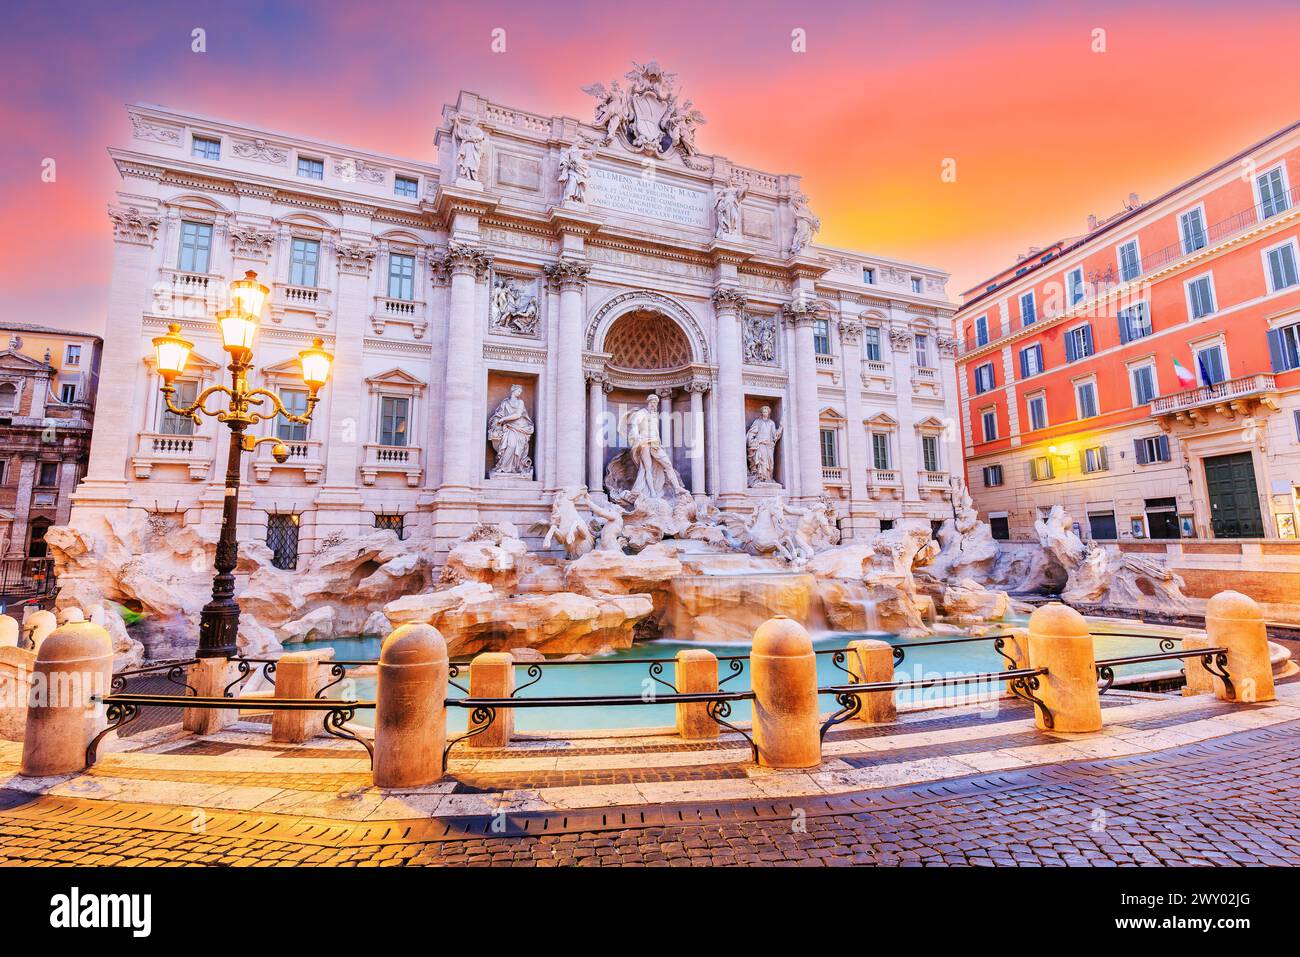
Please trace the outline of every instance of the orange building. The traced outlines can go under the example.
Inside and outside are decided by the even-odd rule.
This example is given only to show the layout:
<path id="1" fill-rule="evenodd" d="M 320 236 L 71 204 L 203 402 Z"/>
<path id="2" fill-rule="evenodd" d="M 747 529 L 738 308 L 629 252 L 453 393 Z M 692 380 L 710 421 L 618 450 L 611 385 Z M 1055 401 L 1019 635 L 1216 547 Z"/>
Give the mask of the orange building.
<path id="1" fill-rule="evenodd" d="M 961 341 L 958 370 L 967 480 L 976 504 L 998 537 L 1033 537 L 1033 521 L 1056 503 L 1067 508 L 1083 537 L 1104 540 L 1159 539 L 1295 539 L 1300 516 L 1300 191 L 1300 127 L 1298 122 L 1145 203 L 1132 196 L 1121 212 L 1102 221 L 1090 216 L 1087 233 L 1037 250 L 965 294 L 956 318 Z"/>

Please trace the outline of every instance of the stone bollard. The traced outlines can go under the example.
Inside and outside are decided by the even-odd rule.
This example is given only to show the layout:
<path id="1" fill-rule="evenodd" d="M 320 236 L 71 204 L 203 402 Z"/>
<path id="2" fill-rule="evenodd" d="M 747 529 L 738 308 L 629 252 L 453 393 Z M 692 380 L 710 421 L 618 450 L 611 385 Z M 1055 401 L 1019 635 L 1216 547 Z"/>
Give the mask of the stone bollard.
<path id="1" fill-rule="evenodd" d="M 17 620 L 7 615 L 0 615 L 0 647 L 19 647 L 20 626 Z"/>
<path id="2" fill-rule="evenodd" d="M 683 649 L 678 652 L 675 659 L 674 684 L 680 694 L 717 693 L 719 684 L 717 657 L 713 653 L 702 649 Z M 685 740 L 717 738 L 720 726 L 708 715 L 708 702 L 695 703 L 678 703 L 675 708 L 677 733 Z"/>
<path id="3" fill-rule="evenodd" d="M 1182 696 L 1191 696 L 1216 693 L 1216 685 L 1222 685 L 1211 673 L 1204 668 L 1199 658 L 1182 659 L 1185 676 L 1185 682 L 1182 692 Z M 1211 643 L 1204 631 L 1184 636 L 1181 643 L 1185 651 L 1199 650 L 1211 647 Z"/>
<path id="4" fill-rule="evenodd" d="M 58 626 L 58 621 L 54 614 L 41 608 L 30 614 L 24 619 L 23 628 L 28 634 L 27 646 L 34 651 L 39 651 L 40 645 Z"/>
<path id="5" fill-rule="evenodd" d="M 849 643 L 846 663 L 854 684 L 889 682 L 893 680 L 894 666 L 893 646 L 887 642 L 878 640 L 856 640 Z M 896 720 L 896 706 L 894 691 L 880 691 L 859 694 L 863 705 L 856 719 L 868 723 L 888 723 Z"/>
<path id="6" fill-rule="evenodd" d="M 1232 687 L 1231 695 L 1222 680 L 1214 679 L 1216 698 L 1249 703 L 1275 700 L 1275 691 L 1265 622 L 1259 604 L 1244 594 L 1233 591 L 1223 591 L 1213 596 L 1206 604 L 1206 632 L 1210 646 L 1227 648 L 1227 670 Z M 1193 659 L 1198 667 L 1200 659 Z"/>
<path id="7" fill-rule="evenodd" d="M 470 698 L 510 698 L 515 688 L 514 659 L 510 653 L 481 653 L 473 659 L 470 666 Z M 487 730 L 466 740 L 467 745 L 480 748 L 508 746 L 513 732 L 513 709 L 497 709 L 494 720 Z"/>
<path id="8" fill-rule="evenodd" d="M 372 780 L 375 786 L 387 788 L 411 788 L 435 782 L 442 777 L 442 754 L 446 738 L 446 700 L 448 683 L 448 659 L 445 641 L 437 629 L 428 624 L 408 624 L 397 627 L 383 642 L 378 667 L 377 699 Z"/>
<path id="9" fill-rule="evenodd" d="M 1059 732 L 1092 732 L 1102 728 L 1100 700 L 1093 642 L 1086 620 L 1075 610 L 1059 603 L 1052 603 L 1035 610 L 1029 619 L 1028 640 L 1030 668 L 1047 668 L 1048 674 L 1040 676 L 1037 695 L 1053 715 L 1054 723 L 1051 730 Z M 1040 710 L 1035 707 L 1035 723 L 1040 730 L 1047 730 Z"/>
<path id="10" fill-rule="evenodd" d="M 324 652 L 310 651 L 285 653 L 276 661 L 274 697 L 288 699 L 313 699 L 318 688 L 325 683 L 321 678 L 321 664 L 334 654 L 332 648 Z M 324 728 L 321 724 L 323 715 L 319 712 L 272 710 L 272 741 L 280 743 L 302 743 Z"/>
<path id="11" fill-rule="evenodd" d="M 762 624 L 754 633 L 751 652 L 751 685 L 754 693 L 752 734 L 758 751 L 760 765 L 775 768 L 807 768 L 819 766 L 821 759 L 820 724 L 817 691 L 817 668 L 811 640 L 806 629 L 792 619 L 779 615 Z"/>
<path id="12" fill-rule="evenodd" d="M 234 664 L 226 658 L 201 658 L 187 668 L 186 681 L 197 693 L 199 697 L 224 697 L 226 687 L 237 675 Z M 182 714 L 182 725 L 185 731 L 200 735 L 213 734 L 229 726 L 238 720 L 239 713 L 238 706 L 230 709 L 212 709 L 184 708 Z"/>
<path id="13" fill-rule="evenodd" d="M 36 658 L 27 715 L 20 773 L 25 776 L 42 776 L 75 773 L 86 768 L 86 749 L 90 741 L 103 726 L 103 706 L 92 703 L 91 695 L 107 695 L 110 687 L 105 675 L 111 676 L 113 656 L 111 639 L 103 627 L 80 621 L 59 627 L 43 641 Z"/>

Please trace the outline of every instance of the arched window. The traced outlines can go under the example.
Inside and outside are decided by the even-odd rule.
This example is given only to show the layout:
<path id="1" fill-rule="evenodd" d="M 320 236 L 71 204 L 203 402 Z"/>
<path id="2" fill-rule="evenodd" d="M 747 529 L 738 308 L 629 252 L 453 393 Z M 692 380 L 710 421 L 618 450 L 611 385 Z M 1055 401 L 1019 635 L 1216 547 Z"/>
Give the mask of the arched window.
<path id="1" fill-rule="evenodd" d="M 18 390 L 16 385 L 11 382 L 0 383 L 0 412 L 9 412 L 16 411 L 18 402 Z"/>

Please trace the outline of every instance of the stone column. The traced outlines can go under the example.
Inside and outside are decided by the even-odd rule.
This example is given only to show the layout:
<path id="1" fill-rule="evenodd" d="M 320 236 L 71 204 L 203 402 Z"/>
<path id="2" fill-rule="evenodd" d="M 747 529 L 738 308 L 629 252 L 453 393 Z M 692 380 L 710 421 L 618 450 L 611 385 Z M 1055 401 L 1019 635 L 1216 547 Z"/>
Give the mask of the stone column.
<path id="1" fill-rule="evenodd" d="M 862 370 L 861 347 L 863 324 L 857 320 L 841 319 L 839 329 L 841 341 L 847 427 L 847 461 L 845 465 L 849 476 L 850 492 L 850 527 L 856 531 L 860 526 L 865 529 L 865 521 L 855 514 L 856 503 L 866 501 L 869 496 L 867 485 L 868 470 L 870 466 L 868 445 L 861 398 Z"/>
<path id="2" fill-rule="evenodd" d="M 1070 733 L 1100 731 L 1102 721 L 1093 640 L 1086 621 L 1076 610 L 1055 602 L 1035 610 L 1029 620 L 1028 648 L 1031 668 L 1047 668 L 1047 674 L 1040 676 L 1037 694 L 1054 718 L 1052 728 L 1047 727 L 1040 709 L 1034 708 L 1036 726 L 1041 730 Z"/>
<path id="3" fill-rule="evenodd" d="M 103 726 L 103 705 L 92 706 L 91 695 L 106 695 L 110 690 L 113 656 L 111 637 L 101 626 L 82 621 L 65 625 L 57 629 L 40 646 L 34 664 L 34 680 L 50 692 L 45 695 L 34 695 L 28 705 L 20 769 L 21 775 L 36 777 L 73 773 L 86 768 L 86 747 Z"/>
<path id="4" fill-rule="evenodd" d="M 477 277 L 486 273 L 492 259 L 476 247 L 462 243 L 451 243 L 444 263 L 450 278 L 450 304 L 446 343 L 447 359 L 442 398 L 443 488 L 467 493 L 477 475 L 481 458 L 481 418 L 474 406 L 475 377 L 481 360 L 481 329 L 475 311 Z"/>
<path id="5" fill-rule="evenodd" d="M 14 516 L 11 525 L 7 554 L 9 558 L 23 558 L 27 555 L 30 509 L 38 462 L 27 454 L 20 456 L 20 465 L 13 512 Z"/>
<path id="6" fill-rule="evenodd" d="M 101 388 L 97 398 L 95 429 L 86 478 L 77 491 L 75 505 L 115 508 L 131 502 L 125 473 L 135 435 L 132 413 L 144 351 L 142 318 L 156 275 L 151 266 L 160 219 L 154 212 L 131 207 L 109 209 L 115 241 L 100 373 Z"/>
<path id="7" fill-rule="evenodd" d="M 712 296 L 717 330 L 717 360 L 718 370 L 715 406 L 717 413 L 715 435 L 719 445 L 719 467 L 718 486 L 720 505 L 734 504 L 745 495 L 747 488 L 747 474 L 745 444 L 744 393 L 741 368 L 742 352 L 740 317 L 746 304 L 746 298 L 740 290 L 725 286 L 717 289 Z"/>
<path id="8" fill-rule="evenodd" d="M 899 425 L 896 468 L 902 485 L 903 499 L 903 514 L 907 515 L 907 505 L 920 502 L 919 473 L 921 461 L 919 433 L 911 427 L 915 420 L 913 406 L 912 351 L 914 347 L 912 333 L 903 325 L 889 328 L 888 333 L 892 349 L 891 364 L 891 374 L 894 381 Z"/>
<path id="9" fill-rule="evenodd" d="M 558 334 L 557 338 L 558 354 L 555 358 L 557 383 L 556 414 L 557 484 L 563 487 L 583 484 L 583 450 L 588 444 L 584 439 L 584 408 L 582 359 L 583 345 L 584 292 L 590 270 L 589 264 L 576 258 L 563 258 L 546 269 L 547 275 L 560 291 Z"/>
<path id="10" fill-rule="evenodd" d="M 604 457 L 606 445 L 605 417 L 606 409 L 605 397 L 610 387 L 605 374 L 591 371 L 587 375 L 588 383 L 588 464 L 587 487 L 594 493 L 603 490 Z"/>
<path id="11" fill-rule="evenodd" d="M 378 670 L 372 779 L 374 786 L 384 788 L 411 788 L 435 782 L 443 776 L 442 760 L 446 737 L 446 698 L 448 683 L 448 660 L 445 641 L 436 628 L 425 624 L 400 625 L 384 640 L 381 650 Z"/>
<path id="12" fill-rule="evenodd" d="M 670 387 L 657 389 L 654 391 L 660 400 L 660 435 L 661 441 L 671 457 L 673 447 L 680 439 L 680 435 L 674 433 L 673 424 L 673 397 L 674 389 Z"/>
<path id="13" fill-rule="evenodd" d="M 779 616 L 764 623 L 754 632 L 751 649 L 752 687 L 755 694 L 752 729 L 760 766 L 779 768 L 807 768 L 819 766 L 821 758 L 816 659 L 808 632 L 794 620 Z"/>
<path id="14" fill-rule="evenodd" d="M 823 493 L 820 442 L 818 396 L 818 377 L 814 339 L 814 323 L 818 316 L 816 309 L 806 301 L 799 301 L 784 308 L 785 319 L 795 330 L 794 360 L 793 364 L 795 405 L 796 445 L 800 483 L 799 493 L 801 498 L 815 498 Z"/>
<path id="15" fill-rule="evenodd" d="M 689 450 L 690 454 L 690 486 L 692 493 L 698 495 L 706 493 L 706 471 L 705 434 L 703 399 L 703 394 L 709 387 L 707 382 L 693 382 L 686 387 L 689 398 L 690 408 Z"/>
<path id="16" fill-rule="evenodd" d="M 1252 598 L 1234 591 L 1222 591 L 1212 597 L 1206 605 L 1206 633 L 1210 647 L 1223 647 L 1227 649 L 1226 669 L 1231 683 L 1231 692 L 1222 680 L 1215 680 L 1215 694 L 1219 699 L 1251 703 L 1275 700 L 1275 686 L 1270 662 L 1266 627 L 1261 608 Z M 1189 670 L 1201 666 L 1199 659 L 1189 659 L 1184 666 Z"/>

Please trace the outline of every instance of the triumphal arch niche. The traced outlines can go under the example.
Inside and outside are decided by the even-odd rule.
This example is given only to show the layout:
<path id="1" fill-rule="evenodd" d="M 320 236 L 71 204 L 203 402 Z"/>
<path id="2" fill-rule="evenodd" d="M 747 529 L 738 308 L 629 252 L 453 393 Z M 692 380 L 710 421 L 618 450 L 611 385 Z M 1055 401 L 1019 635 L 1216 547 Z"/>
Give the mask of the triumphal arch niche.
<path id="1" fill-rule="evenodd" d="M 601 398 L 595 411 L 601 437 L 600 462 L 601 486 L 608 492 L 616 493 L 634 480 L 636 472 L 628 456 L 628 417 L 637 410 L 646 408 L 650 395 L 657 398 L 660 439 L 687 488 L 701 492 L 706 488 L 705 408 L 702 399 L 709 388 L 714 371 L 707 362 L 707 344 L 701 329 L 687 310 L 666 295 L 646 291 L 620 296 L 597 313 L 590 327 L 590 377 Z"/>

